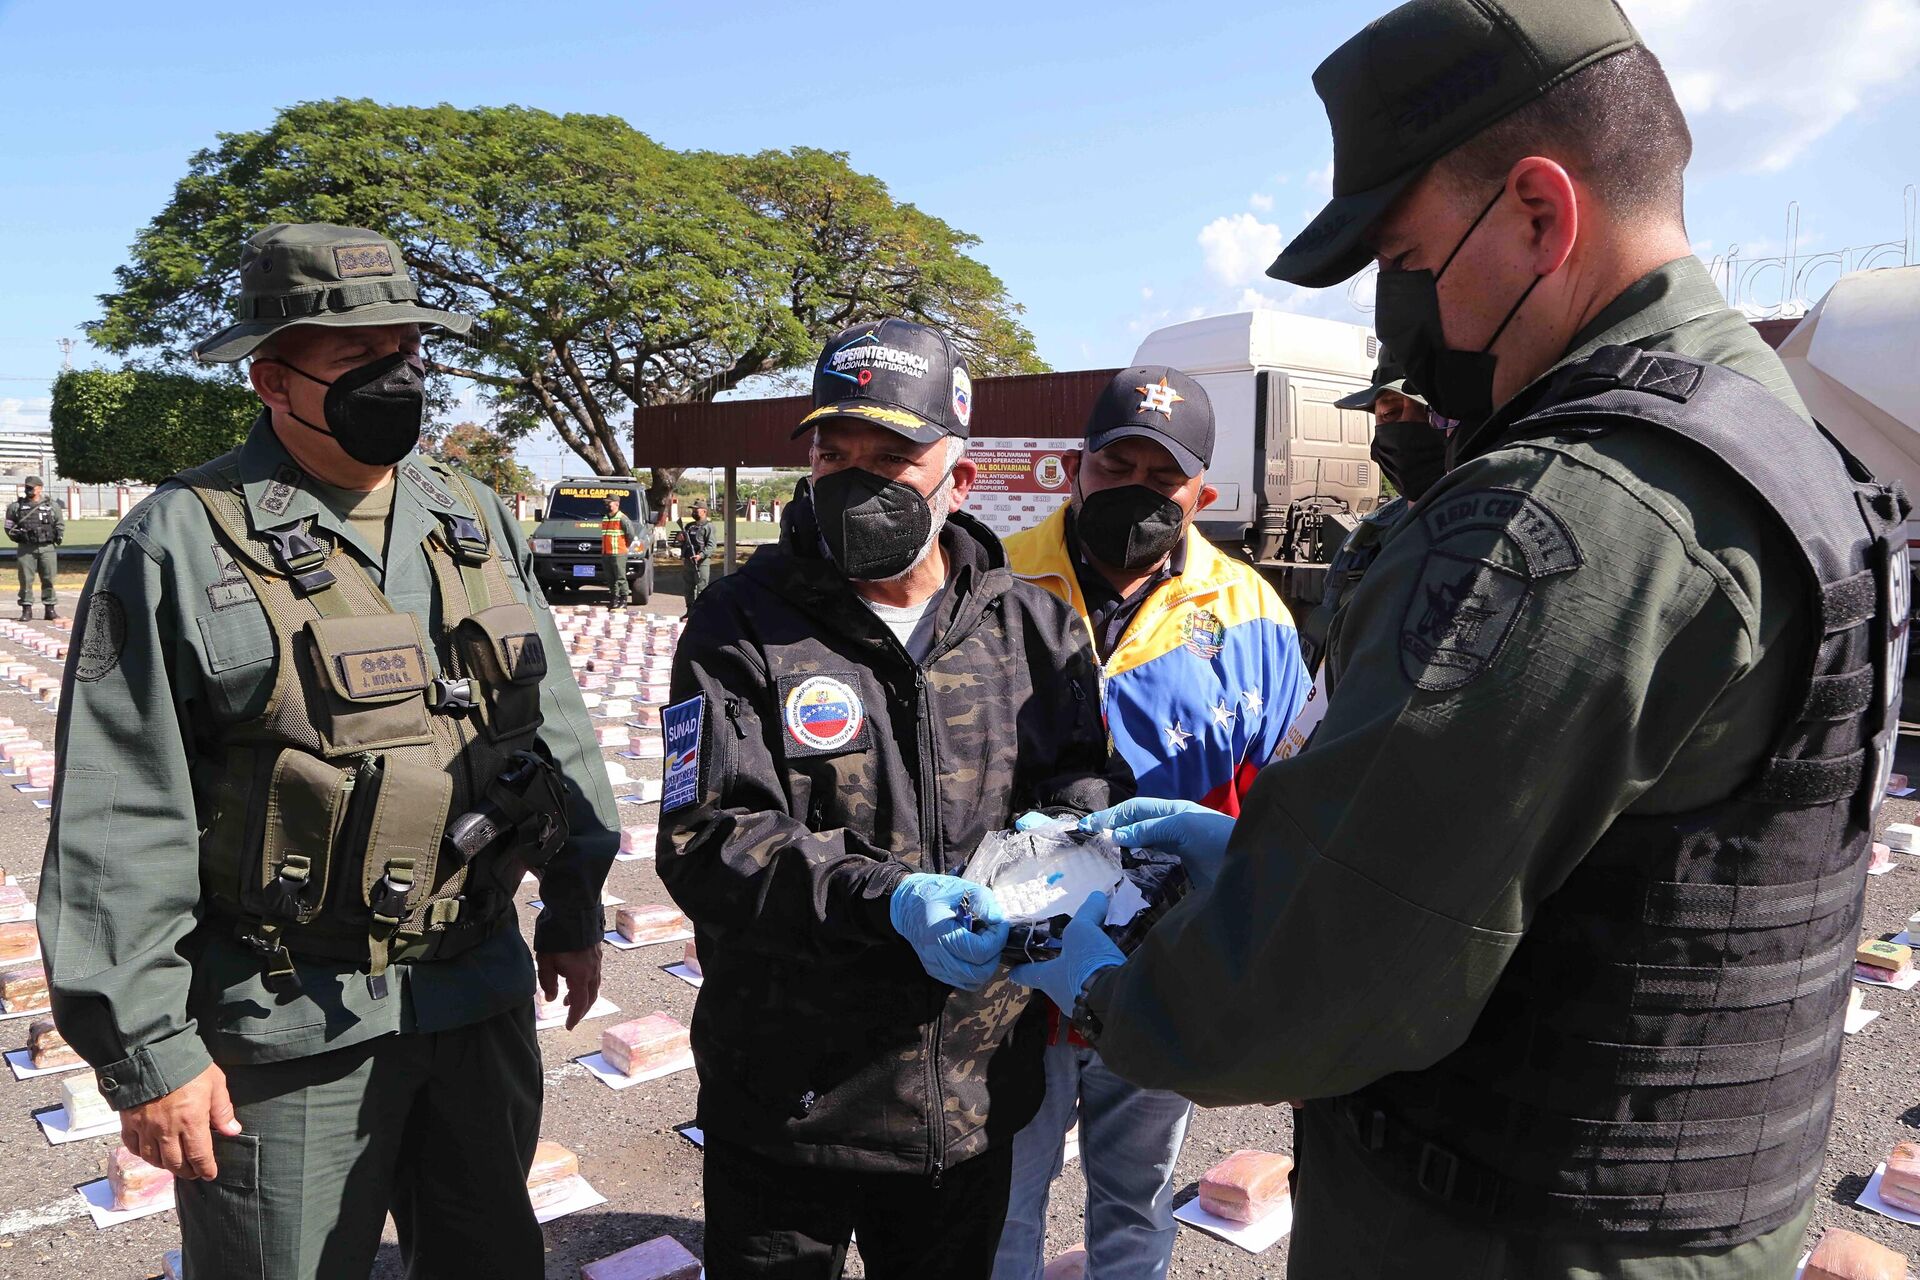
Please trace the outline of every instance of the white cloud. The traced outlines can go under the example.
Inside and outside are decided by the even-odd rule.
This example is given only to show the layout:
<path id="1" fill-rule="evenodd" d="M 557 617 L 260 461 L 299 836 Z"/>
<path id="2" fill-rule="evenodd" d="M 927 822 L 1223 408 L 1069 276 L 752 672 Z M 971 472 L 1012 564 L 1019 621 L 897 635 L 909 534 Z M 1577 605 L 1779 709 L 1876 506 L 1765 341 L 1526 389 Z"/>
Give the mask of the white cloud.
<path id="1" fill-rule="evenodd" d="M 1915 81 L 1920 55 L 1920 5 L 1911 0 L 1822 0 L 1816 17 L 1805 0 L 1627 0 L 1626 8 L 1650 47 L 1661 57 L 1696 136 L 1696 152 L 1709 168 L 1773 173 L 1786 168 L 1847 117 L 1891 96 L 1895 88 Z"/>
<path id="2" fill-rule="evenodd" d="M 1255 193 L 1249 196 L 1248 204 L 1251 208 L 1260 212 L 1270 212 L 1274 206 L 1274 200 L 1271 195 L 1263 193 Z"/>
<path id="3" fill-rule="evenodd" d="M 49 429 L 50 396 L 0 398 L 0 430 L 11 431 L 43 431 Z"/>
<path id="4" fill-rule="evenodd" d="M 1153 289 L 1149 286 L 1143 286 L 1141 290 L 1141 295 L 1143 300 L 1151 300 L 1154 295 Z"/>
<path id="5" fill-rule="evenodd" d="M 1222 284 L 1233 287 L 1255 283 L 1263 278 L 1266 267 L 1277 257 L 1285 241 L 1278 225 L 1262 221 L 1250 213 L 1219 217 L 1201 229 L 1198 238 L 1207 270 Z"/>
<path id="6" fill-rule="evenodd" d="M 1334 168 L 1334 161 L 1330 156 L 1324 165 L 1308 171 L 1303 177 L 1303 184 L 1310 193 L 1324 199 L 1331 197 Z"/>

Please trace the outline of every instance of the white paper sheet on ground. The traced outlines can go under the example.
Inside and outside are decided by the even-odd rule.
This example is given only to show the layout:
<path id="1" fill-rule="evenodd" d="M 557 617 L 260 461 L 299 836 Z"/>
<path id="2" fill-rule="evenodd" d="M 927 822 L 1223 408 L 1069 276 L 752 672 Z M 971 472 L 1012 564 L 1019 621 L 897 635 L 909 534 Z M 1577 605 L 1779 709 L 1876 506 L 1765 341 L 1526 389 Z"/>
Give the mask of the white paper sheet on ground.
<path id="1" fill-rule="evenodd" d="M 1064 1163 L 1070 1163 L 1077 1159 L 1080 1152 L 1080 1133 L 1077 1123 L 1065 1136 L 1062 1159 Z"/>
<path id="2" fill-rule="evenodd" d="M 697 989 L 702 986 L 704 980 L 702 975 L 696 974 L 683 963 L 677 963 L 665 967 L 665 972 L 680 979 Z"/>
<path id="3" fill-rule="evenodd" d="M 1860 976 L 1856 968 L 1855 981 L 1866 985 L 1886 987 L 1901 991 L 1910 991 L 1920 980 L 1920 967 L 1914 967 L 1895 981 L 1884 981 L 1879 979 Z"/>
<path id="4" fill-rule="evenodd" d="M 1845 1034 L 1850 1035 L 1856 1034 L 1880 1015 L 1880 1011 L 1861 1008 L 1857 1010 L 1851 1010 L 1847 1013 L 1844 1028 Z"/>
<path id="5" fill-rule="evenodd" d="M 616 1090 L 621 1090 L 691 1068 L 695 1065 L 691 1050 L 658 1067 L 630 1076 L 625 1076 L 613 1068 L 599 1052 L 573 1059 L 603 1083 Z"/>
<path id="6" fill-rule="evenodd" d="M 41 1014 L 47 1014 L 51 1012 L 50 1001 L 36 1006 L 13 1010 L 0 1011 L 0 1021 L 28 1017 Z"/>
<path id="7" fill-rule="evenodd" d="M 1173 1211 L 1176 1219 L 1216 1236 L 1251 1253 L 1259 1254 L 1289 1233 L 1293 1217 L 1291 1198 L 1261 1221 L 1251 1224 L 1242 1224 L 1218 1217 L 1203 1209 L 1197 1197 Z"/>
<path id="8" fill-rule="evenodd" d="M 15 918 L 14 922 L 37 919 L 37 904 L 31 902 L 24 904 L 24 914 Z M 8 883 L 12 884 L 12 877 L 8 877 Z"/>
<path id="9" fill-rule="evenodd" d="M 1796 1267 L 1793 1280 L 1803 1280 L 1804 1272 L 1806 1266 L 1811 1256 L 1811 1250 L 1803 1255 Z"/>
<path id="10" fill-rule="evenodd" d="M 34 1117 L 51 1145 L 58 1145 L 116 1134 L 121 1131 L 121 1125 L 117 1115 L 102 1123 L 78 1130 L 70 1129 L 67 1112 L 63 1103 L 34 1113 Z"/>
<path id="11" fill-rule="evenodd" d="M 1904 930 L 1889 940 L 1896 944 L 1912 946 L 1916 945 L 1913 940 L 1911 934 L 1912 930 Z"/>
<path id="12" fill-rule="evenodd" d="M 85 1200 L 96 1227 L 103 1230 L 119 1224 L 173 1209 L 175 1204 L 173 1190 L 170 1186 L 165 1195 L 145 1207 L 128 1210 L 117 1210 L 112 1207 L 112 1195 L 108 1179 L 102 1178 L 81 1186 L 78 1190 Z"/>
<path id="13" fill-rule="evenodd" d="M 595 1002 L 581 1021 L 584 1022 L 619 1012 L 619 1007 L 602 995 Z M 563 1006 L 558 1014 L 549 1018 L 536 1021 L 536 1030 L 564 1028 L 566 1020 L 566 1013 Z"/>
<path id="14" fill-rule="evenodd" d="M 566 1180 L 569 1186 L 565 1195 L 536 1212 L 537 1223 L 544 1224 L 571 1213 L 607 1203 L 606 1198 L 595 1190 L 582 1176 L 577 1174 Z"/>
<path id="15" fill-rule="evenodd" d="M 1885 1170 L 1884 1162 L 1879 1165 L 1858 1198 L 1856 1204 L 1894 1220 L 1908 1224 L 1920 1226 L 1920 1214 L 1889 1204 L 1880 1197 L 1880 1188 Z"/>
<path id="16" fill-rule="evenodd" d="M 1897 798 L 1904 798 L 1914 795 L 1917 788 L 1909 786 L 1901 789 L 1889 789 L 1886 795 Z"/>
<path id="17" fill-rule="evenodd" d="M 1876 876 L 1887 874 L 1897 869 L 1898 864 L 1890 861 L 1889 863 L 1880 867 L 1869 868 L 1868 874 Z"/>
<path id="18" fill-rule="evenodd" d="M 695 935 L 691 930 L 680 931 L 669 936 L 648 942 L 636 942 L 627 940 L 615 930 L 608 930 L 603 939 L 609 944 L 620 950 L 631 950 L 651 946 L 661 945 L 693 939 Z"/>
<path id="19" fill-rule="evenodd" d="M 84 1061 L 68 1065 L 45 1068 L 36 1068 L 32 1066 L 30 1052 L 27 1048 L 5 1052 L 5 1058 L 16 1079 L 23 1080 L 62 1073 L 85 1068 L 87 1065 Z"/>
<path id="20" fill-rule="evenodd" d="M 615 860 L 619 862 L 627 862 L 639 860 L 652 859 L 656 857 L 656 848 L 650 845 L 640 851 L 616 854 Z"/>
<path id="21" fill-rule="evenodd" d="M 601 896 L 601 906 L 616 906 L 625 904 L 625 899 L 613 895 L 603 888 Z M 530 901 L 529 906 L 537 910 L 545 908 L 543 900 L 537 898 Z"/>
<path id="22" fill-rule="evenodd" d="M 688 1124 L 677 1127 L 676 1132 L 688 1140 L 697 1147 L 704 1148 L 704 1133 L 697 1125 Z"/>

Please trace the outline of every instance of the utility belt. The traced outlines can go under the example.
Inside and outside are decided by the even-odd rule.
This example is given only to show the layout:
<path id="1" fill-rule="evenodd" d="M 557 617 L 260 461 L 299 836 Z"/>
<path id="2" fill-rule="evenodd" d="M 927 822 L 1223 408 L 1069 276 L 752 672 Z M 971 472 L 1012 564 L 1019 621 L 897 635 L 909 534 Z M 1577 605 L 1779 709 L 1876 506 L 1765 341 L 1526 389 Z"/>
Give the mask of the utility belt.
<path id="1" fill-rule="evenodd" d="M 1458 1211 L 1483 1217 L 1494 1217 L 1511 1206 L 1517 1187 L 1507 1177 L 1463 1158 L 1363 1098 L 1350 1095 L 1307 1106 L 1329 1105 L 1369 1156 L 1369 1162 L 1387 1181 L 1407 1190 L 1445 1202 Z"/>
<path id="2" fill-rule="evenodd" d="M 350 770 L 290 747 L 275 757 L 265 789 L 264 827 L 238 913 L 216 906 L 215 915 L 231 918 L 235 936 L 261 957 L 269 990 L 298 990 L 293 958 L 366 963 L 375 994 L 384 994 L 384 973 L 389 964 L 452 958 L 481 941 L 511 913 L 512 889 L 501 873 L 545 866 L 566 840 L 565 793 L 556 767 L 543 755 L 527 749 L 514 753 L 468 812 L 446 818 L 454 780 L 446 769 L 373 753 L 363 754 Z"/>

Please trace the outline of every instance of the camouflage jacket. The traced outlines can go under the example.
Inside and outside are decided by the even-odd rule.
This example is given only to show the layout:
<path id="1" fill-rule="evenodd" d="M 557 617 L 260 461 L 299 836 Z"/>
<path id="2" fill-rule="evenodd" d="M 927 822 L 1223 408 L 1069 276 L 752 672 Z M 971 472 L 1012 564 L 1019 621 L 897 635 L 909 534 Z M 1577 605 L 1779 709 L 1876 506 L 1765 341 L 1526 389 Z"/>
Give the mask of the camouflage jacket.
<path id="1" fill-rule="evenodd" d="M 1031 808 L 1087 812 L 1133 794 L 1127 767 L 1110 753 L 1099 711 L 1098 674 L 1084 628 L 1061 601 L 1012 577 L 994 534 L 961 513 L 941 536 L 951 566 L 936 643 L 917 665 L 824 556 L 805 501 L 790 507 L 783 541 L 699 597 L 674 661 L 673 703 L 701 699 L 697 799 L 662 816 L 658 869 L 671 895 L 694 921 L 705 979 L 692 1024 L 703 1130 L 786 1162 L 876 1173 L 934 1173 L 1008 1141 L 1035 1114 L 1043 1089 L 1044 1012 L 1004 976 L 976 995 L 933 981 L 889 921 L 888 897 L 912 871 L 958 873 L 983 836 Z"/>

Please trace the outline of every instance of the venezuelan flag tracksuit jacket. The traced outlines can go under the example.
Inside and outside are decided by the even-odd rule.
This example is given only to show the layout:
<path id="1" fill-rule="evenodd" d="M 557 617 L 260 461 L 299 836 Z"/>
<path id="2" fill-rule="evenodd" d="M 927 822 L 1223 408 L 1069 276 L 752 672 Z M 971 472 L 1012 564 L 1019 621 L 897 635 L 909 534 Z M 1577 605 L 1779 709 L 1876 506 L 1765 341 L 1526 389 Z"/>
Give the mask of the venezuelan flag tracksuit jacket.
<path id="1" fill-rule="evenodd" d="M 1306 699 L 1310 685 L 1292 619 L 1273 589 L 1247 564 L 1227 557 L 1189 528 L 1185 571 L 1159 586 L 1139 610 L 1103 667 L 1103 702 L 1115 749 L 1134 770 L 1140 795 L 1191 800 L 1237 816 L 1241 797 L 1259 769 L 1273 757 Z M 1066 508 L 1044 522 L 1004 541 L 1012 570 L 1070 603 L 1084 624 L 1089 617 L 1066 544 Z"/>

